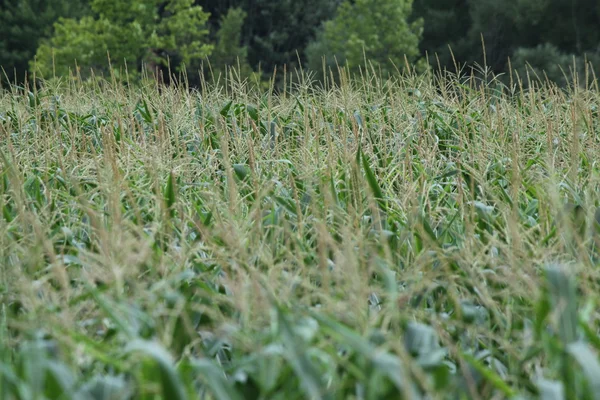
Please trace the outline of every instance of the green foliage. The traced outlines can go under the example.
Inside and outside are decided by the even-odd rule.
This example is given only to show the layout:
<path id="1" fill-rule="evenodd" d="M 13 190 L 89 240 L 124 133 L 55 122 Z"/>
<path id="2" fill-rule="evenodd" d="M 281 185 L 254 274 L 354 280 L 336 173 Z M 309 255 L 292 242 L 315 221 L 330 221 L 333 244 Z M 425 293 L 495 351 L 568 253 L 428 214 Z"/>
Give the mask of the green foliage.
<path id="1" fill-rule="evenodd" d="M 600 3 L 595 0 L 521 0 L 517 2 L 519 7 L 517 20 L 522 28 L 521 32 L 531 35 L 529 47 L 532 47 L 539 43 L 551 43 L 563 52 L 581 55 L 585 52 L 598 51 L 598 43 L 600 43 L 600 32 L 597 28 L 600 24 Z M 527 12 L 523 12 L 523 8 L 528 7 Z"/>
<path id="2" fill-rule="evenodd" d="M 599 279 L 600 164 L 594 162 L 600 152 L 598 86 L 561 90 L 549 85 L 515 92 L 497 82 L 474 88 L 456 78 L 427 75 L 378 80 L 369 77 L 320 88 L 309 81 L 295 82 L 277 95 L 248 84 L 223 87 L 205 81 L 201 91 L 188 91 L 178 85 L 128 85 L 115 81 L 40 83 L 33 92 L 16 86 L 0 92 L 0 399 L 6 399 L 332 399 L 407 399 L 536 398 L 597 399 L 600 390 Z"/>
<path id="3" fill-rule="evenodd" d="M 555 65 L 564 66 L 566 58 L 575 56 L 579 75 L 583 74 L 585 58 L 598 70 L 600 34 L 600 3 L 596 0 L 515 0 L 507 1 L 479 0 L 381 0 L 153 0 L 149 1 L 93 0 L 5 0 L 0 3 L 0 66 L 5 69 L 10 80 L 22 81 L 26 72 L 32 76 L 34 55 L 38 56 L 38 71 L 47 76 L 64 76 L 77 65 L 82 76 L 87 77 L 91 68 L 104 75 L 109 74 L 108 53 L 117 73 L 122 75 L 125 60 L 134 79 L 144 66 L 164 74 L 169 70 L 180 72 L 185 64 L 190 71 L 187 82 L 198 87 L 201 79 L 196 71 L 203 59 L 208 55 L 216 71 L 223 72 L 226 65 L 238 65 L 241 77 L 267 77 L 277 68 L 276 85 L 281 86 L 283 65 L 289 71 L 301 65 L 321 74 L 323 58 L 327 68 L 346 63 L 354 73 L 368 59 L 386 75 L 392 73 L 404 63 L 404 54 L 422 70 L 426 53 L 432 66 L 455 70 L 455 59 L 464 74 L 480 73 L 485 62 L 486 72 L 508 73 L 508 58 L 516 62 L 515 67 L 522 73 L 528 57 L 539 75 L 547 68 L 547 77 L 564 85 L 568 84 Z M 501 80 L 508 82 L 507 73 Z"/>
<path id="4" fill-rule="evenodd" d="M 543 82 L 548 80 L 564 86 L 571 84 L 576 80 L 581 83 L 585 83 L 586 69 L 591 65 L 596 67 L 600 66 L 600 55 L 592 54 L 588 56 L 577 56 L 563 53 L 555 46 L 547 43 L 533 48 L 520 48 L 515 51 L 511 64 L 518 74 L 521 80 L 528 84 L 528 73 L 531 80 Z M 594 79 L 591 73 L 588 79 Z"/>
<path id="5" fill-rule="evenodd" d="M 22 81 L 28 68 L 28 63 L 33 57 L 41 40 L 50 37 L 53 32 L 53 23 L 60 17 L 70 17 L 75 18 L 85 14 L 88 10 L 88 0 L 5 0 L 0 3 L 0 67 L 4 68 L 10 81 Z M 4 80 L 5 76 L 0 76 L 0 80 Z"/>
<path id="6" fill-rule="evenodd" d="M 422 19 L 424 23 L 423 35 L 419 47 L 422 55 L 427 54 L 432 65 L 438 67 L 438 62 L 441 66 L 454 70 L 452 55 L 459 60 L 466 60 L 471 56 L 470 49 L 469 31 L 471 27 L 471 16 L 469 12 L 469 0 L 464 0 L 414 0 L 412 19 Z"/>
<path id="7" fill-rule="evenodd" d="M 585 71 L 590 65 L 594 67 L 596 74 L 600 69 L 600 32 L 597 28 L 600 24 L 600 3 L 594 0 L 522 0 L 517 3 L 515 22 L 520 39 L 515 43 L 519 46 L 514 53 L 514 65 L 522 70 L 525 62 L 529 62 L 539 75 L 544 70 L 549 79 L 564 86 L 572 84 L 575 77 L 581 84 L 585 84 Z"/>
<path id="8" fill-rule="evenodd" d="M 230 8 L 242 8 L 247 14 L 244 22 L 242 40 L 248 51 L 248 61 L 254 70 L 260 69 L 269 76 L 276 67 L 280 72 L 284 63 L 290 71 L 301 62 L 305 61 L 305 48 L 315 37 L 321 24 L 332 17 L 341 0 L 207 0 L 198 2 L 207 11 L 211 14 L 211 22 L 212 30 L 216 31 L 220 28 L 222 19 L 227 13 Z"/>
<path id="9" fill-rule="evenodd" d="M 564 66 L 566 58 L 577 57 L 579 71 L 585 69 L 583 60 L 586 55 L 588 60 L 594 61 L 599 51 L 600 34 L 597 27 L 600 23 L 600 3 L 594 0 L 525 0 L 503 1 L 484 0 L 476 1 L 456 0 L 450 1 L 420 0 L 415 2 L 413 18 L 423 18 L 425 28 L 422 41 L 420 45 L 421 52 L 429 52 L 431 65 L 437 66 L 438 60 L 432 54 L 437 53 L 442 67 L 454 71 L 454 62 L 448 49 L 448 44 L 460 66 L 473 63 L 484 64 L 494 73 L 508 72 L 508 59 L 517 59 L 517 67 L 522 71 L 528 56 L 540 73 L 542 68 L 548 68 L 547 74 L 550 79 L 565 85 L 567 81 L 556 70 L 556 64 Z"/>
<path id="10" fill-rule="evenodd" d="M 508 59 L 514 49 L 519 45 L 519 41 L 523 39 L 520 32 L 518 31 L 515 19 L 517 14 L 516 2 L 500 2 L 492 0 L 471 1 L 469 10 L 472 20 L 472 24 L 468 36 L 469 38 L 471 59 L 463 61 L 476 61 L 483 65 L 484 63 L 494 71 L 503 71 Z M 485 46 L 485 54 L 483 54 L 483 43 Z"/>
<path id="11" fill-rule="evenodd" d="M 208 31 L 205 26 L 208 16 L 199 6 L 192 6 L 192 0 L 172 0 L 165 2 L 158 0 L 147 1 L 137 0 L 126 2 L 118 0 L 93 0 L 91 5 L 94 16 L 87 16 L 78 20 L 70 19 L 61 19 L 55 26 L 55 35 L 39 47 L 36 56 L 36 62 L 31 65 L 37 68 L 41 74 L 47 77 L 67 75 L 77 63 L 77 72 L 86 78 L 92 69 L 98 74 L 109 72 L 108 56 L 117 73 L 123 73 L 125 64 L 131 76 L 135 77 L 144 64 L 153 71 L 157 68 L 164 68 L 169 64 L 177 70 L 182 69 L 184 65 L 191 67 L 198 66 L 202 58 L 210 54 L 213 47 L 205 42 Z"/>
<path id="12" fill-rule="evenodd" d="M 248 63 L 247 58 L 248 50 L 246 46 L 242 46 L 242 31 L 244 20 L 246 17 L 246 12 L 239 8 L 231 8 L 221 20 L 219 29 L 216 35 L 216 41 L 215 46 L 210 58 L 211 64 L 213 71 L 224 72 L 227 67 L 233 66 L 238 73 L 243 77 L 249 76 L 252 71 Z"/>
<path id="13" fill-rule="evenodd" d="M 361 0 L 351 1 L 347 0 L 340 5 L 335 18 L 325 23 L 321 34 L 315 43 L 310 46 L 307 51 L 309 66 L 319 72 L 323 56 L 327 56 L 328 61 L 334 56 L 340 64 L 348 66 L 352 72 L 357 72 L 359 68 L 365 66 L 365 59 L 370 62 L 385 75 L 392 74 L 398 69 L 402 69 L 407 59 L 411 64 L 419 58 L 418 45 L 423 25 L 421 19 L 409 23 L 408 18 L 411 12 L 412 0 Z"/>

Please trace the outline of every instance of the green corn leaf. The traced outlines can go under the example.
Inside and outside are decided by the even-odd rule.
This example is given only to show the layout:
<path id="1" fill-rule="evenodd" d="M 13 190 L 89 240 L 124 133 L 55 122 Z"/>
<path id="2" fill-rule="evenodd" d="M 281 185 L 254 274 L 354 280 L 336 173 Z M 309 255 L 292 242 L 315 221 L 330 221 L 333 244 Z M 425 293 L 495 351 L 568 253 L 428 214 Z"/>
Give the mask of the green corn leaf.
<path id="1" fill-rule="evenodd" d="M 250 169 L 247 165 L 243 164 L 233 164 L 232 166 L 235 174 L 240 181 L 245 182 L 249 176 L 250 172 Z"/>
<path id="2" fill-rule="evenodd" d="M 233 103 L 233 100 L 230 100 L 221 108 L 220 112 L 221 116 L 226 117 L 229 113 L 230 110 Z"/>
<path id="3" fill-rule="evenodd" d="M 259 123 L 259 114 L 257 108 L 251 105 L 247 105 L 246 108 L 248 114 L 253 121 L 257 124 Z"/>
<path id="4" fill-rule="evenodd" d="M 536 383 L 537 388 L 540 396 L 540 400 L 565 400 L 565 391 L 562 382 L 558 381 L 552 381 L 544 379 L 539 379 Z"/>
<path id="5" fill-rule="evenodd" d="M 312 399 L 323 399 L 323 390 L 320 375 L 306 354 L 306 347 L 302 338 L 295 334 L 284 312 L 281 308 L 277 307 L 277 319 L 284 346 L 285 346 L 287 359 L 298 376 L 307 395 Z"/>
<path id="6" fill-rule="evenodd" d="M 153 124 L 153 119 L 152 114 L 147 103 L 145 99 L 141 99 L 141 105 L 138 105 L 137 109 L 139 113 L 147 124 Z"/>
<path id="7" fill-rule="evenodd" d="M 62 363 L 52 360 L 46 360 L 45 364 L 46 372 L 46 377 L 44 385 L 44 392 L 47 398 L 52 399 L 57 399 L 65 397 L 67 398 L 72 397 L 74 393 L 73 390 L 76 384 L 76 380 L 71 371 Z"/>
<path id="8" fill-rule="evenodd" d="M 478 372 L 482 375 L 484 379 L 494 387 L 500 391 L 508 398 L 515 396 L 516 392 L 494 371 L 484 366 L 481 362 L 471 355 L 466 353 L 461 354 L 465 360 Z"/>
<path id="9" fill-rule="evenodd" d="M 96 288 L 89 287 L 90 293 L 98 305 L 108 316 L 119 329 L 121 332 L 125 333 L 128 337 L 132 338 L 136 336 L 137 334 L 134 327 L 124 318 L 120 314 L 116 312 L 114 305 L 109 302 Z"/>
<path id="10" fill-rule="evenodd" d="M 136 339 L 129 343 L 126 349 L 126 353 L 140 353 L 154 361 L 160 377 L 162 389 L 163 398 L 177 400 L 187 400 L 186 391 L 181 380 L 174 367 L 171 355 L 159 344 L 155 342 L 140 339 Z"/>
<path id="11" fill-rule="evenodd" d="M 189 361 L 192 367 L 201 377 L 216 399 L 221 400 L 241 400 L 242 396 L 237 392 L 229 381 L 225 377 L 222 370 L 211 361 L 206 359 L 196 359 Z"/>
<path id="12" fill-rule="evenodd" d="M 597 353 L 587 344 L 578 340 L 577 342 L 571 343 L 567 346 L 567 351 L 577 362 L 580 366 L 587 380 L 588 387 L 595 400 L 600 400 L 600 364 Z"/>
<path id="13" fill-rule="evenodd" d="M 376 177 L 370 167 L 368 158 L 360 150 L 360 158 L 362 158 L 362 165 L 365 172 L 366 178 L 375 198 L 378 203 L 380 208 L 383 212 L 387 212 L 387 207 L 383 197 L 383 193 L 377 181 Z"/>
<path id="14" fill-rule="evenodd" d="M 410 355 L 418 356 L 427 354 L 439 349 L 437 334 L 433 328 L 427 325 L 414 322 L 410 322 L 407 327 L 404 336 L 405 346 Z"/>
<path id="15" fill-rule="evenodd" d="M 111 400 L 115 400 L 128 399 L 132 398 L 133 390 L 132 386 L 121 376 L 99 375 L 95 375 L 90 381 L 86 382 L 78 392 L 74 398 L 76 399 Z"/>
<path id="16" fill-rule="evenodd" d="M 411 397 L 416 399 L 420 398 L 411 383 L 406 381 L 406 374 L 401 360 L 396 356 L 390 353 L 382 351 L 378 351 L 367 339 L 361 336 L 351 329 L 341 324 L 336 321 L 317 313 L 312 313 L 312 315 L 322 326 L 323 330 L 333 338 L 341 342 L 345 347 L 359 353 L 364 357 L 372 362 L 376 368 L 389 378 L 400 392 L 407 390 L 412 394 Z"/>
<path id="17" fill-rule="evenodd" d="M 582 329 L 588 342 L 597 350 L 595 351 L 600 351 L 600 337 L 596 331 L 589 327 L 587 323 L 584 322 L 586 321 L 580 321 L 579 325 Z"/>
<path id="18" fill-rule="evenodd" d="M 550 299 L 553 304 L 555 309 L 559 316 L 559 330 L 563 343 L 567 345 L 577 340 L 577 332 L 578 320 L 576 291 L 575 284 L 572 277 L 565 272 L 562 267 L 555 265 L 551 265 L 546 268 L 546 279 L 548 283 Z"/>
<path id="19" fill-rule="evenodd" d="M 174 206 L 176 201 L 176 191 L 175 187 L 176 185 L 174 175 L 172 171 L 170 171 L 164 191 L 164 195 L 165 201 L 170 217 L 173 218 L 175 214 Z"/>

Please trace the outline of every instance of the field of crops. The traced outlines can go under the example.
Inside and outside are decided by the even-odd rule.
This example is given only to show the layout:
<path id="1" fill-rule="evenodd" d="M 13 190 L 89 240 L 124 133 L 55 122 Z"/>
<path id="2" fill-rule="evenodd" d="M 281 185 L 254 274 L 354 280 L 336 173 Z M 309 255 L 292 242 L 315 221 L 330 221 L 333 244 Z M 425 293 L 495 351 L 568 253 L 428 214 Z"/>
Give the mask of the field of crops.
<path id="1" fill-rule="evenodd" d="M 160 87 L 150 82 L 134 87 L 109 81 L 84 84 L 73 81 L 51 82 L 38 89 L 4 87 L 0 99 L 0 399 L 56 399 L 505 399 L 600 399 L 600 90 L 595 86 L 564 91 L 544 84 L 533 90 L 524 85 L 425 75 L 386 81 L 370 76 L 323 87 L 299 75 L 286 77 L 285 90 L 265 91 L 240 82 L 191 90 L 181 87 Z"/>

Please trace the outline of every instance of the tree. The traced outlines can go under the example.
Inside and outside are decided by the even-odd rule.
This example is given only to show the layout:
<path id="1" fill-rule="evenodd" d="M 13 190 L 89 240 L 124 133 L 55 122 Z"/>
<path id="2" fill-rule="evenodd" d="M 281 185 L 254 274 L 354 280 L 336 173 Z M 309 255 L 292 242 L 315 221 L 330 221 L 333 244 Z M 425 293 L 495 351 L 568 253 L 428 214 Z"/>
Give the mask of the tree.
<path id="1" fill-rule="evenodd" d="M 228 10 L 235 7 L 243 9 L 246 13 L 242 33 L 242 42 L 247 48 L 249 65 L 256 70 L 260 69 L 270 75 L 277 66 L 281 70 L 282 65 L 287 65 L 289 70 L 297 66 L 299 55 L 301 63 L 305 61 L 304 56 L 306 47 L 315 37 L 322 23 L 327 20 L 331 19 L 342 0 L 196 0 L 211 15 L 209 23 L 213 32 L 217 32 Z"/>
<path id="2" fill-rule="evenodd" d="M 216 40 L 215 47 L 210 58 L 212 71 L 224 72 L 228 66 L 239 67 L 238 73 L 243 77 L 247 77 L 253 72 L 247 61 L 247 47 L 241 45 L 241 40 L 243 24 L 246 17 L 246 12 L 239 8 L 231 8 L 222 18 L 219 29 L 216 34 Z"/>
<path id="3" fill-rule="evenodd" d="M 485 63 L 495 73 L 506 72 L 508 65 L 507 61 L 511 56 L 514 66 L 522 72 L 530 58 L 530 65 L 540 72 L 547 68 L 551 79 L 564 80 L 556 65 L 564 66 L 567 59 L 572 60 L 573 55 L 582 60 L 585 53 L 590 60 L 597 60 L 600 50 L 600 32 L 597 28 L 600 24 L 600 3 L 596 0 L 509 0 L 505 1 L 489 0 L 415 0 L 415 16 L 424 18 L 425 28 L 421 50 L 439 52 L 442 66 L 452 68 L 452 61 L 444 49 L 449 43 L 459 63 L 484 62 L 481 38 L 485 43 Z"/>
<path id="4" fill-rule="evenodd" d="M 464 61 L 470 57 L 470 44 L 468 35 L 472 24 L 469 9 L 468 0 L 414 0 L 412 20 L 422 19 L 424 23 L 423 35 L 419 47 L 422 55 L 428 55 L 430 63 L 437 69 L 438 65 L 444 68 L 454 71 L 454 58 Z"/>
<path id="5" fill-rule="evenodd" d="M 419 56 L 418 44 L 422 33 L 422 20 L 408 21 L 412 8 L 412 0 L 345 0 L 339 7 L 335 18 L 325 23 L 322 32 L 317 40 L 307 50 L 309 64 L 316 72 L 320 69 L 322 57 L 327 56 L 330 62 L 334 56 L 338 62 L 349 67 L 351 71 L 356 72 L 360 66 L 364 65 L 365 59 L 372 63 L 385 74 L 393 74 L 396 68 L 402 68 L 406 58 L 410 62 L 416 62 Z"/>
<path id="6" fill-rule="evenodd" d="M 40 40 L 49 38 L 53 32 L 53 24 L 60 17 L 80 17 L 89 11 L 88 0 L 5 0 L 0 3 L 0 66 L 5 69 L 10 81 L 22 81 L 27 71 L 29 62 L 34 56 Z"/>
<path id="7" fill-rule="evenodd" d="M 70 19 L 61 19 L 56 23 L 54 36 L 38 48 L 35 65 L 44 76 L 65 75 L 77 64 L 79 73 L 85 77 L 92 68 L 97 73 L 109 73 L 108 55 L 116 74 L 126 66 L 130 76 L 135 77 L 145 64 L 152 69 L 158 68 L 163 69 L 169 64 L 176 70 L 181 70 L 183 66 L 192 67 L 198 66 L 201 59 L 209 55 L 213 47 L 206 42 L 208 31 L 206 27 L 208 16 L 201 7 L 192 5 L 193 0 L 133 0 L 129 1 L 113 0 L 92 0 L 91 7 L 94 15 L 84 17 L 78 20 Z"/>
<path id="8" fill-rule="evenodd" d="M 525 84 L 529 83 L 527 79 L 528 75 L 535 82 L 539 77 L 543 82 L 547 79 L 561 86 L 567 86 L 574 83 L 574 77 L 581 84 L 585 84 L 587 63 L 596 66 L 596 73 L 600 63 L 600 55 L 596 53 L 585 54 L 581 55 L 569 54 L 562 52 L 555 46 L 548 43 L 531 48 L 520 48 L 515 51 L 512 58 L 512 68 L 517 72 L 519 77 Z M 592 79 L 592 76 L 588 76 L 587 79 Z"/>
<path id="9" fill-rule="evenodd" d="M 526 39 L 522 37 L 517 25 L 518 11 L 518 0 L 499 2 L 495 0 L 469 0 L 469 11 L 472 22 L 468 37 L 471 56 L 466 61 L 470 62 L 475 61 L 484 64 L 496 73 L 504 71 L 509 57 L 518 46 L 520 41 Z M 483 55 L 483 44 L 485 48 L 485 59 Z"/>
<path id="10" fill-rule="evenodd" d="M 538 13 L 539 22 L 537 26 L 539 33 L 539 43 L 547 42 L 552 44 L 564 52 L 579 54 L 592 50 L 600 50 L 600 29 L 600 2 L 596 0 L 526 0 L 542 3 Z M 524 21 L 524 25 L 528 22 Z"/>
<path id="11" fill-rule="evenodd" d="M 470 35 L 474 50 L 477 35 L 483 34 L 488 65 L 496 72 L 506 71 L 508 58 L 513 56 L 513 66 L 524 73 L 527 61 L 539 72 L 545 70 L 551 80 L 566 83 L 558 65 L 562 66 L 568 73 L 568 65 L 572 64 L 573 56 L 578 57 L 583 65 L 583 54 L 588 53 L 590 59 L 597 59 L 600 41 L 600 33 L 597 28 L 600 24 L 600 3 L 596 0 L 515 0 L 504 2 L 493 0 L 470 0 L 471 17 L 473 21 Z"/>

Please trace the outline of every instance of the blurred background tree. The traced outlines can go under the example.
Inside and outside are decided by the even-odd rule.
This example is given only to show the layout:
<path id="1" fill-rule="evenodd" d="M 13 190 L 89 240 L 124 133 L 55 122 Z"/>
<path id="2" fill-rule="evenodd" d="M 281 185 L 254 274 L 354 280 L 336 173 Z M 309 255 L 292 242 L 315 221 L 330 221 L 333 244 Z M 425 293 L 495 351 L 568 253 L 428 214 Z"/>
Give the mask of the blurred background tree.
<path id="1" fill-rule="evenodd" d="M 317 40 L 307 49 L 308 65 L 317 72 L 322 62 L 323 56 L 327 55 L 328 65 L 333 57 L 341 64 L 347 65 L 351 71 L 356 73 L 360 68 L 365 66 L 365 59 L 371 63 L 385 75 L 392 74 L 398 69 L 402 69 L 405 63 L 405 57 L 411 63 L 415 63 L 419 57 L 419 41 L 422 31 L 422 20 L 418 18 L 409 23 L 408 18 L 412 11 L 412 0 L 346 0 L 339 6 L 336 16 L 331 20 L 324 23 L 323 30 Z"/>
<path id="2" fill-rule="evenodd" d="M 563 75 L 576 60 L 578 73 L 583 73 L 585 60 L 597 68 L 600 57 L 600 0 L 237 0 L 0 0 L 0 63 L 11 80 L 22 80 L 28 70 L 31 74 L 32 59 L 37 53 L 39 70 L 46 76 L 66 74 L 77 62 L 85 76 L 90 67 L 103 74 L 108 71 L 107 52 L 111 54 L 113 65 L 122 69 L 126 58 L 130 71 L 135 75 L 143 64 L 166 73 L 168 62 L 175 73 L 186 65 L 191 85 L 198 85 L 201 77 L 195 72 L 207 58 L 214 71 L 224 71 L 226 65 L 240 65 L 242 77 L 256 77 L 259 70 L 266 79 L 277 68 L 280 73 L 285 65 L 290 72 L 300 65 L 321 72 L 323 58 L 329 67 L 347 63 L 354 73 L 364 62 L 364 56 L 384 73 L 395 73 L 395 67 L 403 65 L 405 55 L 411 64 L 422 62 L 426 54 L 432 66 L 455 70 L 454 58 L 467 74 L 473 64 L 485 64 L 495 74 L 508 72 L 508 59 L 519 74 L 524 74 L 529 64 L 533 71 L 545 71 L 548 78 L 564 85 L 568 84 Z"/>
<path id="3" fill-rule="evenodd" d="M 600 2 L 596 0 L 509 0 L 505 1 L 487 0 L 415 0 L 413 18 L 420 17 L 425 20 L 425 31 L 420 47 L 422 53 L 429 52 L 431 64 L 436 65 L 435 57 L 431 57 L 432 53 L 438 53 L 442 67 L 455 70 L 449 53 L 444 47 L 450 45 L 456 58 L 461 64 L 484 63 L 495 73 L 508 72 L 508 61 L 510 56 L 513 68 L 524 77 L 528 62 L 537 72 L 545 71 L 549 79 L 564 85 L 569 82 L 564 78 L 562 70 L 568 72 L 575 56 L 579 73 L 583 74 L 586 60 L 597 68 L 600 60 Z M 485 44 L 485 59 L 483 53 L 482 38 Z"/>
<path id="4" fill-rule="evenodd" d="M 247 15 L 245 11 L 240 8 L 230 8 L 224 16 L 222 16 L 219 27 L 216 33 L 215 47 L 210 57 L 210 69 L 206 72 L 218 79 L 220 75 L 224 75 L 228 67 L 233 67 L 238 75 L 241 79 L 250 77 L 252 73 L 252 69 L 249 64 L 247 56 L 248 52 L 247 46 L 242 45 L 242 32 L 244 21 Z"/>
<path id="5" fill-rule="evenodd" d="M 49 38 L 53 33 L 53 25 L 59 17 L 78 18 L 90 12 L 88 0 L 1 0 L 0 5 L 0 65 L 4 68 L 6 75 L 1 76 L 0 81 L 7 78 L 12 82 L 22 82 L 28 69 L 29 62 L 35 54 L 41 40 Z"/>
<path id="6" fill-rule="evenodd" d="M 441 66 L 454 69 L 452 55 L 461 60 L 468 58 L 470 49 L 469 34 L 472 24 L 469 9 L 468 0 L 414 0 L 411 20 L 420 19 L 424 20 L 424 30 L 419 46 L 420 53 L 429 57 L 431 65 L 438 67 L 438 59 Z"/>
<path id="7" fill-rule="evenodd" d="M 39 47 L 36 54 L 36 60 L 31 62 L 30 68 L 37 68 L 41 75 L 47 78 L 67 75 L 77 62 L 78 73 L 86 77 L 92 68 L 96 74 L 109 74 L 107 58 L 110 54 L 111 64 L 116 73 L 123 73 L 126 66 L 131 78 L 136 77 L 144 65 L 153 71 L 165 71 L 169 66 L 174 71 L 180 71 L 185 64 L 188 68 L 199 67 L 202 59 L 211 53 L 213 46 L 207 42 L 208 30 L 206 26 L 208 15 L 201 7 L 192 5 L 193 0 L 132 0 L 128 1 L 116 0 L 92 0 L 91 4 L 92 14 L 78 20 L 61 18 L 55 25 L 55 32 L 51 39 L 43 42 Z"/>
<path id="8" fill-rule="evenodd" d="M 265 74 L 270 76 L 276 67 L 281 71 L 285 64 L 289 72 L 305 61 L 305 48 L 316 36 L 321 24 L 334 16 L 337 8 L 342 0 L 207 0 L 198 2 L 211 16 L 209 22 L 212 32 L 217 32 L 229 8 L 241 8 L 246 13 L 241 36 L 242 43 L 247 49 L 247 60 L 252 69 L 256 71 L 260 70 Z"/>

